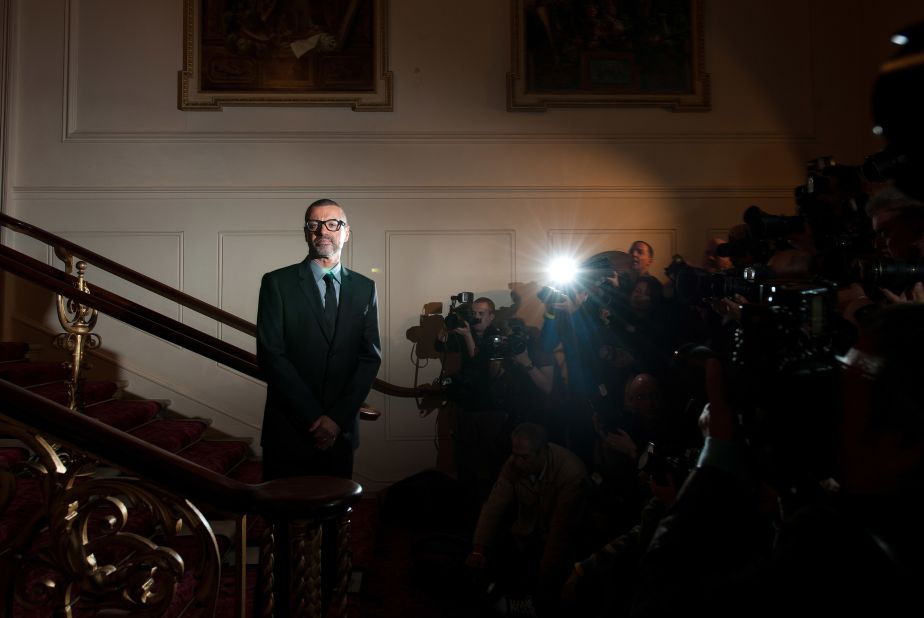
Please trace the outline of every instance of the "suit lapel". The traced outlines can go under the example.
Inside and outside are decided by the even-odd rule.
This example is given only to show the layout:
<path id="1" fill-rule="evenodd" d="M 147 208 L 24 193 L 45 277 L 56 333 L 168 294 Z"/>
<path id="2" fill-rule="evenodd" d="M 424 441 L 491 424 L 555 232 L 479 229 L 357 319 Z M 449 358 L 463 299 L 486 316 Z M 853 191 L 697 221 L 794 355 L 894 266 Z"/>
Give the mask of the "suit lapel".
<path id="1" fill-rule="evenodd" d="M 318 286 L 314 277 L 307 258 L 301 265 L 299 269 L 300 281 L 300 287 L 302 291 L 307 298 L 313 314 L 318 323 L 318 327 L 329 343 L 333 340 L 333 334 L 328 325 L 324 315 L 324 310 Z"/>

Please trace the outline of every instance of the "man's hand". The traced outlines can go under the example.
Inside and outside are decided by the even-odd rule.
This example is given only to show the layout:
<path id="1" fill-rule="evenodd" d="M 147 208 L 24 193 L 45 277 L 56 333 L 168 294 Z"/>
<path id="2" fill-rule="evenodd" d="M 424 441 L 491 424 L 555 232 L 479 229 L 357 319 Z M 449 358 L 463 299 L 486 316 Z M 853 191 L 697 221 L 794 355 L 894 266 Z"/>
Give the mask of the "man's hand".
<path id="1" fill-rule="evenodd" d="M 618 429 L 614 431 L 607 432 L 604 442 L 604 447 L 609 450 L 620 452 L 633 459 L 637 459 L 638 453 L 637 446 L 630 436 L 626 433 Z"/>
<path id="2" fill-rule="evenodd" d="M 528 352 L 524 350 L 523 352 L 517 354 L 512 356 L 512 360 L 517 364 L 524 368 L 530 366 L 532 363 L 530 358 Z"/>
<path id="3" fill-rule="evenodd" d="M 328 416 L 322 415 L 308 428 L 313 438 L 315 447 L 321 450 L 327 450 L 332 446 L 339 435 L 341 431 L 339 426 Z"/>
<path id="4" fill-rule="evenodd" d="M 924 303 L 924 283 L 918 281 L 907 294 L 902 295 L 898 295 L 886 289 L 882 288 L 881 291 L 889 302 L 894 304 L 911 303 L 919 304 Z"/>
<path id="5" fill-rule="evenodd" d="M 580 291 L 575 296 L 573 301 L 570 296 L 566 296 L 564 302 L 554 303 L 551 306 L 552 308 L 571 314 L 578 310 L 587 298 L 588 296 L 588 291 Z"/>
<path id="6" fill-rule="evenodd" d="M 727 297 L 711 301 L 711 305 L 712 309 L 726 320 L 732 320 L 740 322 L 742 314 L 742 305 L 748 304 L 748 300 L 740 294 L 736 294 L 732 297 Z"/>

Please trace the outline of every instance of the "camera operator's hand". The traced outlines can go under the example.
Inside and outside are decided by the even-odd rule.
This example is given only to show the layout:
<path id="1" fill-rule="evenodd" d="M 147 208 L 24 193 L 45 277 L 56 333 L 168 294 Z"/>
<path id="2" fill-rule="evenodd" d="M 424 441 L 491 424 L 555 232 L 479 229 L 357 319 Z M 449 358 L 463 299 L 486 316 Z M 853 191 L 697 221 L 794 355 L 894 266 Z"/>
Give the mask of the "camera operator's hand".
<path id="1" fill-rule="evenodd" d="M 911 290 L 902 295 L 895 294 L 889 290 L 882 288 L 881 290 L 887 300 L 893 304 L 911 303 L 920 304 L 924 304 L 924 283 L 918 281 Z"/>
<path id="2" fill-rule="evenodd" d="M 728 297 L 712 301 L 711 304 L 712 309 L 726 320 L 740 321 L 742 313 L 742 305 L 747 304 L 748 300 L 740 294 L 736 294 L 732 297 Z"/>
<path id="3" fill-rule="evenodd" d="M 618 429 L 616 430 L 607 432 L 603 444 L 606 449 L 622 453 L 633 459 L 637 459 L 638 455 L 638 449 L 636 444 L 628 434 Z"/>
<path id="4" fill-rule="evenodd" d="M 522 367 L 537 388 L 546 394 L 551 393 L 554 383 L 554 371 L 552 366 L 535 366 L 528 352 L 524 351 L 511 357 L 514 363 Z"/>
<path id="5" fill-rule="evenodd" d="M 468 322 L 462 320 L 462 326 L 458 327 L 451 331 L 461 336 L 465 342 L 467 351 L 470 358 L 474 358 L 477 353 L 476 347 L 471 328 Z"/>
<path id="6" fill-rule="evenodd" d="M 577 311 L 587 298 L 589 294 L 587 291 L 580 291 L 575 294 L 574 299 L 567 295 L 564 301 L 552 304 L 551 307 L 557 310 L 572 314 Z"/>
<path id="7" fill-rule="evenodd" d="M 703 414 L 706 418 L 706 424 L 708 432 L 708 437 L 731 442 L 734 438 L 734 416 L 727 399 L 723 370 L 721 363 L 718 359 L 711 358 L 706 361 L 705 367 L 706 379 L 706 387 L 709 403 L 704 407 Z"/>

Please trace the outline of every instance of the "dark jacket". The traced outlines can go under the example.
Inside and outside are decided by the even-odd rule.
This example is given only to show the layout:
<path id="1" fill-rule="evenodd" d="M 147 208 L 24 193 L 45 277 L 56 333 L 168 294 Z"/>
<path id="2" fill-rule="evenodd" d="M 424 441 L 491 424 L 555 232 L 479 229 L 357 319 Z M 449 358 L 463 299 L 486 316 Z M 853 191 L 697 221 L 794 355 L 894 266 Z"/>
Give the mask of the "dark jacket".
<path id="1" fill-rule="evenodd" d="M 374 281 L 343 267 L 336 330 L 332 334 L 326 322 L 319 292 L 307 259 L 302 262 L 265 274 L 261 283 L 257 323 L 257 357 L 268 386 L 261 441 L 265 456 L 298 459 L 303 452 L 315 450 L 307 428 L 318 418 L 324 414 L 336 422 L 354 449 L 358 444 L 358 412 L 375 379 L 381 360 L 376 292 Z"/>

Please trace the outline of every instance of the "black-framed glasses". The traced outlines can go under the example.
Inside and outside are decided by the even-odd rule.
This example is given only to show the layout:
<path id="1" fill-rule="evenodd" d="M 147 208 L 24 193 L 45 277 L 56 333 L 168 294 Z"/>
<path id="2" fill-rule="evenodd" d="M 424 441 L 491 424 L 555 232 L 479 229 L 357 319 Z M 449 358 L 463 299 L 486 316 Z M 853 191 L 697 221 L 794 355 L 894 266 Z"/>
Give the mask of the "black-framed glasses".
<path id="1" fill-rule="evenodd" d="M 309 220 L 305 222 L 305 228 L 310 232 L 315 232 L 323 225 L 328 231 L 335 232 L 340 230 L 347 223 L 344 221 L 335 219 L 323 220 L 325 221 L 315 220 Z"/>

